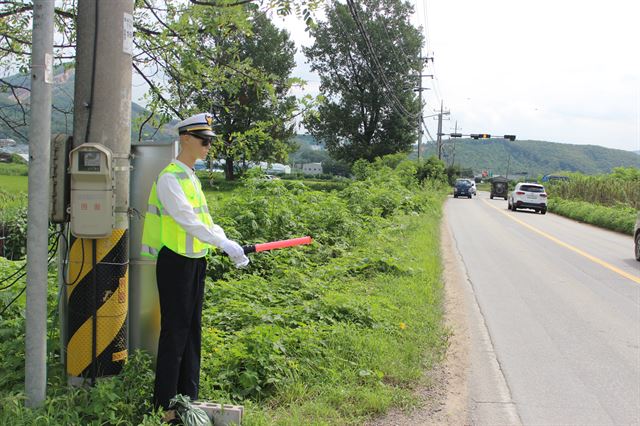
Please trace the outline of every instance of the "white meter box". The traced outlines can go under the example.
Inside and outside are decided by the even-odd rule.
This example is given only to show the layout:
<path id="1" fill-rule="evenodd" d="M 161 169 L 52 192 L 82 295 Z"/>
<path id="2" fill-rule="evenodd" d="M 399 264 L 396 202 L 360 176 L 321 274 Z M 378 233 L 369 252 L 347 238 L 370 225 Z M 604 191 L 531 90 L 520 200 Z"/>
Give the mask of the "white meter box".
<path id="1" fill-rule="evenodd" d="M 70 154 L 71 198 L 70 210 L 71 216 L 71 233 L 78 238 L 103 238 L 111 235 L 115 220 L 114 207 L 115 203 L 114 184 L 114 176 L 112 170 L 112 153 L 108 148 L 100 144 L 85 143 L 72 150 Z"/>

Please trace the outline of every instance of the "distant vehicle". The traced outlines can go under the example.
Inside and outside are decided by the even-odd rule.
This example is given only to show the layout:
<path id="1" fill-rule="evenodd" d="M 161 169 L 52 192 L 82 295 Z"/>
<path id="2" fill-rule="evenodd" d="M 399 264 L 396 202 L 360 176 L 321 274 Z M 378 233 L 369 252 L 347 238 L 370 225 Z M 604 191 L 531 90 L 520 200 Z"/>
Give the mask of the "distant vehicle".
<path id="1" fill-rule="evenodd" d="M 468 182 L 471 186 L 471 191 L 474 196 L 478 195 L 477 194 L 477 189 L 475 180 L 466 178 L 459 178 L 461 179 L 457 179 L 456 182 L 463 181 L 464 181 Z"/>
<path id="2" fill-rule="evenodd" d="M 508 195 L 508 182 L 509 182 L 506 178 L 500 177 L 494 177 L 491 181 L 491 187 L 490 198 L 498 197 L 503 198 L 507 201 Z"/>
<path id="3" fill-rule="evenodd" d="M 208 169 L 206 163 L 202 160 L 199 159 L 195 161 L 193 169 L 197 171 Z"/>
<path id="4" fill-rule="evenodd" d="M 534 183 L 518 183 L 513 191 L 508 195 L 508 209 L 515 211 L 520 208 L 532 209 L 542 214 L 546 214 L 547 208 L 547 195 L 544 186 Z"/>
<path id="5" fill-rule="evenodd" d="M 471 184 L 466 180 L 457 180 L 454 187 L 453 197 L 456 198 L 460 196 L 464 196 L 469 198 L 471 199 L 473 195 L 472 190 Z"/>
<path id="6" fill-rule="evenodd" d="M 263 176 L 264 181 L 265 180 L 279 180 L 280 178 L 280 177 L 272 175 L 267 175 L 269 174 Z"/>
<path id="7" fill-rule="evenodd" d="M 571 179 L 567 176 L 557 175 L 544 175 L 541 180 L 543 182 L 552 182 L 556 181 L 557 182 L 567 181 L 567 182 Z"/>
<path id="8" fill-rule="evenodd" d="M 640 214 L 639 212 L 635 225 L 634 232 L 635 252 L 635 256 L 636 260 L 640 261 Z"/>

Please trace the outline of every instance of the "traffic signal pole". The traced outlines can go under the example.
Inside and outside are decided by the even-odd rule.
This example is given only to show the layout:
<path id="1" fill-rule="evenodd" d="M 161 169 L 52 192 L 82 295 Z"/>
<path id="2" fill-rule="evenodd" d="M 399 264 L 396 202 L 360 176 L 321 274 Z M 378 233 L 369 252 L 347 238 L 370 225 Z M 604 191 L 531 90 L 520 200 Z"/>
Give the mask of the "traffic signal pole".
<path id="1" fill-rule="evenodd" d="M 53 46 L 54 0 L 33 0 L 33 20 L 31 70 L 31 120 L 29 138 L 28 205 L 26 315 L 25 354 L 25 381 L 26 405 L 30 407 L 39 407 L 43 405 L 46 395 L 46 333 L 48 262 L 48 235 L 49 175 L 51 126 L 51 106 L 53 74 Z"/>
<path id="2" fill-rule="evenodd" d="M 89 378 L 94 382 L 96 377 L 117 374 L 127 358 L 128 266 L 129 191 L 130 163 L 132 57 L 133 39 L 133 0 L 83 0 L 78 3 L 75 95 L 74 102 L 74 149 L 85 143 L 101 144 L 112 152 L 113 164 L 115 208 L 114 229 L 107 238 L 71 238 L 69 252 L 69 269 L 66 275 L 70 282 L 65 286 L 68 304 L 67 321 L 66 368 L 70 383 L 78 384 Z"/>

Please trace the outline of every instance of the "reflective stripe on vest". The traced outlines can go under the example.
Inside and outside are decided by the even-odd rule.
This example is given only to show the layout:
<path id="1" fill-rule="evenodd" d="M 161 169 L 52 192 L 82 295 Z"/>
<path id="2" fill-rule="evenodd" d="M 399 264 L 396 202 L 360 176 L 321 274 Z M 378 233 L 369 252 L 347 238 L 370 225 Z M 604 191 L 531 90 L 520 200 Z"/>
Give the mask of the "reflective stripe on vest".
<path id="1" fill-rule="evenodd" d="M 149 197 L 147 211 L 145 217 L 142 240 L 141 255 L 146 257 L 157 258 L 160 249 L 164 246 L 179 254 L 189 257 L 204 257 L 207 253 L 210 245 L 199 240 L 186 232 L 170 215 L 166 214 L 157 196 L 157 180 L 153 185 Z M 174 163 L 170 163 L 160 174 L 159 177 L 166 173 L 170 173 L 175 176 L 194 212 L 205 225 L 211 227 L 213 224 L 200 183 L 196 178 L 195 183 L 181 167 Z"/>

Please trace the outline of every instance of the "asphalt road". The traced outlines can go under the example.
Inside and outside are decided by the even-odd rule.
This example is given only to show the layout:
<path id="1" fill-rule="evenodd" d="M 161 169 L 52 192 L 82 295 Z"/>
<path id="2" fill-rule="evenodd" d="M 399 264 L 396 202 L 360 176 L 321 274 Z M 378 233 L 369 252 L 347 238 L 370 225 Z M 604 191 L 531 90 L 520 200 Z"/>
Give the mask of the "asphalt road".
<path id="1" fill-rule="evenodd" d="M 527 211 L 510 212 L 505 200 L 489 200 L 488 193 L 481 192 L 473 199 L 448 199 L 445 214 L 468 285 L 475 309 L 469 320 L 479 330 L 471 340 L 472 359 L 470 392 L 473 422 L 482 424 L 567 425 L 640 425 L 640 263 L 633 258 L 633 243 L 631 237 L 575 222 L 553 214 L 542 215 Z"/>

